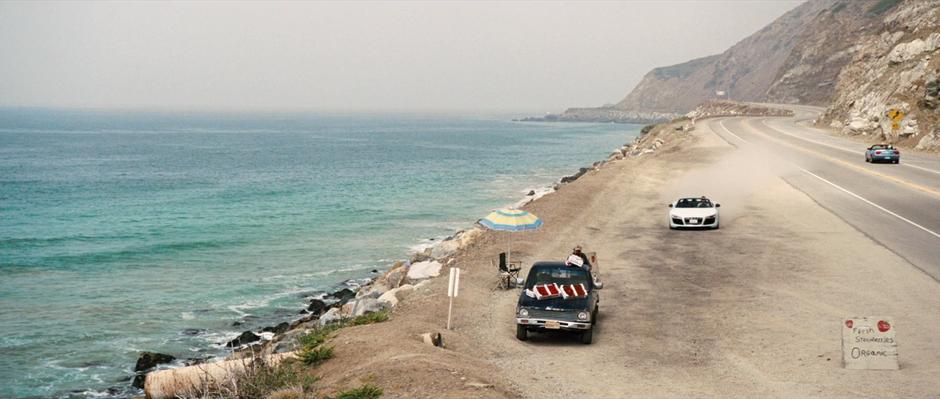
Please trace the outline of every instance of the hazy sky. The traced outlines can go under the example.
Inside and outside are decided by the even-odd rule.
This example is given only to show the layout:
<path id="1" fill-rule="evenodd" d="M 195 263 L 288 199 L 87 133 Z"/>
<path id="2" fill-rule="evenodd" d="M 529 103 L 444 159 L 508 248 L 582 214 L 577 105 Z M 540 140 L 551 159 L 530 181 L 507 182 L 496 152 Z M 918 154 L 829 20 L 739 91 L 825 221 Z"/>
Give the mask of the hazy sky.
<path id="1" fill-rule="evenodd" d="M 803 1 L 672 1 L 580 3 L 464 3 L 442 2 L 270 3 L 218 2 L 178 3 L 0 2 L 0 106 L 52 106 L 142 108 L 378 110 L 467 110 L 558 111 L 570 106 L 595 106 L 620 100 L 649 69 L 721 52 Z"/>

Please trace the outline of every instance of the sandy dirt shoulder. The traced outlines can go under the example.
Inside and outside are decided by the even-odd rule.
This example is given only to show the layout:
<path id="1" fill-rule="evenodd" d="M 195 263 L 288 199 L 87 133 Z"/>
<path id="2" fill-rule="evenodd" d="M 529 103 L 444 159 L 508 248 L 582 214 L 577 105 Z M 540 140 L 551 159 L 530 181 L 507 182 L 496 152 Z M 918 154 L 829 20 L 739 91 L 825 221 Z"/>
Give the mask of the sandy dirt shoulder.
<path id="1" fill-rule="evenodd" d="M 538 260 L 562 260 L 576 243 L 598 253 L 605 287 L 601 293 L 600 314 L 593 345 L 581 345 L 573 336 L 536 334 L 531 341 L 519 342 L 514 335 L 514 309 L 519 290 L 494 290 L 496 273 L 490 263 L 505 247 L 508 233 L 488 232 L 457 255 L 456 264 L 464 270 L 460 295 L 455 304 L 454 331 L 445 331 L 447 278 L 438 278 L 400 303 L 387 323 L 343 329 L 333 341 L 337 356 L 317 369 L 322 385 L 337 389 L 371 383 L 385 388 L 385 397 L 434 398 L 493 397 L 756 397 L 940 397 L 940 339 L 940 284 L 825 210 L 779 178 L 764 179 L 744 196 L 734 182 L 737 173 L 761 166 L 724 161 L 736 152 L 701 124 L 692 134 L 678 133 L 655 153 L 610 163 L 526 207 L 545 221 L 542 229 L 513 236 L 513 255 L 527 266 Z M 898 333 L 901 371 L 854 371 L 841 368 L 840 326 L 844 316 L 883 315 L 893 316 Z M 672 231 L 666 228 L 666 204 L 677 194 L 708 195 L 722 204 L 722 228 L 715 231 Z M 419 334 L 442 331 L 448 348 L 440 349 L 422 344 Z M 725 171 L 729 179 L 712 183 L 704 176 L 722 176 Z"/>

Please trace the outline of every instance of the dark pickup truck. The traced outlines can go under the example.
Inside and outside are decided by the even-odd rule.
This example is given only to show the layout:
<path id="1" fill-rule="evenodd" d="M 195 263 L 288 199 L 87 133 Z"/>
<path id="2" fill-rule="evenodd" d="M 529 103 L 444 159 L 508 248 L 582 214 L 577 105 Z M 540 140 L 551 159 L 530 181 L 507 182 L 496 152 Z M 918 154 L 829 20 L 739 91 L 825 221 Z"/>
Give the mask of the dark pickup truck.
<path id="1" fill-rule="evenodd" d="M 537 262 L 531 268 L 525 282 L 524 290 L 520 296 L 516 310 L 516 335 L 519 340 L 527 340 L 529 332 L 539 330 L 566 330 L 580 332 L 580 341 L 585 344 L 592 343 L 594 325 L 597 319 L 599 296 L 597 290 L 603 286 L 594 279 L 587 269 L 576 266 L 570 266 L 564 262 Z M 536 296 L 537 286 L 572 287 L 582 287 L 587 292 L 581 292 L 582 295 L 554 296 Z"/>

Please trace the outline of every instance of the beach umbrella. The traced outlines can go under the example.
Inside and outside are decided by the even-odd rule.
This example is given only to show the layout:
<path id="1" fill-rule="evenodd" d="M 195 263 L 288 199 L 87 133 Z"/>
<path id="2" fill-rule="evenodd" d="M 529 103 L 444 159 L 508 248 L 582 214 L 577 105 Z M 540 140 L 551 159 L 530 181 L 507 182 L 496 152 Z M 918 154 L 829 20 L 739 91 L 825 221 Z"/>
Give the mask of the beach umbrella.
<path id="1" fill-rule="evenodd" d="M 512 209 L 500 209 L 494 211 L 479 221 L 481 225 L 492 230 L 514 232 L 538 229 L 542 224 L 542 220 L 535 215 L 524 210 Z M 511 261 L 511 234 L 509 240 L 509 249 L 507 253 L 507 262 Z"/>

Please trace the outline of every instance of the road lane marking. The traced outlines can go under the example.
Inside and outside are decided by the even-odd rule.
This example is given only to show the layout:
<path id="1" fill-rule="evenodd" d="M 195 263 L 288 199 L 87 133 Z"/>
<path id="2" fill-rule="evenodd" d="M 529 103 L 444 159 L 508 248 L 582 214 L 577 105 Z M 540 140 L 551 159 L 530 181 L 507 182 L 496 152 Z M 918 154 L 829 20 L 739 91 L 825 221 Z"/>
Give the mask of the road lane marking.
<path id="1" fill-rule="evenodd" d="M 860 152 L 842 147 L 803 137 L 790 133 L 786 132 L 781 129 L 768 125 L 765 120 L 759 120 L 760 124 L 768 128 L 776 131 L 782 134 L 798 139 L 820 145 L 828 147 L 857 155 L 865 155 L 864 151 Z M 940 174 L 940 171 L 935 170 L 920 166 L 915 164 L 911 164 L 908 160 L 904 162 L 900 163 L 900 165 L 925 171 L 936 174 Z"/>
<path id="2" fill-rule="evenodd" d="M 814 150 L 792 144 L 773 137 L 752 127 L 755 133 L 781 145 L 795 149 L 805 153 L 810 154 L 837 164 L 888 180 L 892 181 L 903 186 L 923 192 L 940 198 L 940 191 L 893 176 L 872 170 L 819 152 Z"/>
<path id="3" fill-rule="evenodd" d="M 879 205 L 857 194 L 834 183 L 799 166 L 792 162 L 789 162 L 798 168 L 803 172 L 808 174 L 826 183 L 831 186 L 852 196 L 884 212 L 934 236 L 935 237 L 940 238 L 940 234 L 937 233 L 925 227 Z M 728 133 L 745 143 L 748 143 L 748 141 L 733 133 L 723 123 L 725 119 L 718 120 L 718 124 Z M 778 141 L 768 136 L 767 136 L 771 140 Z"/>
<path id="4" fill-rule="evenodd" d="M 727 133 L 741 141 L 747 144 L 749 142 L 734 133 L 724 125 L 724 123 L 725 119 L 720 119 L 718 122 L 719 124 L 725 131 Z"/>
<path id="5" fill-rule="evenodd" d="M 880 210 L 905 222 L 938 238 L 940 238 L 940 234 L 937 233 L 898 214 L 887 209 L 853 192 L 809 171 L 801 168 L 802 171 L 826 183 L 831 186 L 852 196 Z"/>

